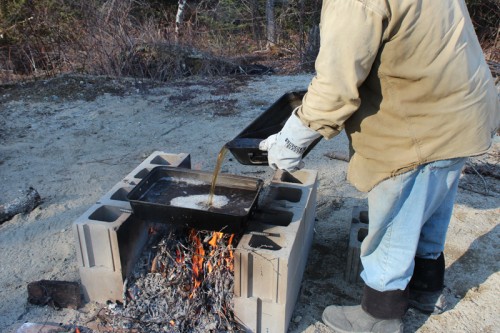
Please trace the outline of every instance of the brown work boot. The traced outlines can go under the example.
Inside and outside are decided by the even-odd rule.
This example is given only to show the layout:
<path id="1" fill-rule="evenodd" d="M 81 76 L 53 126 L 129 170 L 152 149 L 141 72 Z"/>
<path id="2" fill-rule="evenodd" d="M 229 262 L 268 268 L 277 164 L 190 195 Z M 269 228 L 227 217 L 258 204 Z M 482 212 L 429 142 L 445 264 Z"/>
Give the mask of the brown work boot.
<path id="1" fill-rule="evenodd" d="M 363 310 L 361 305 L 355 306 L 328 306 L 324 311 L 322 317 L 323 323 L 336 331 L 341 333 L 350 332 L 367 333 L 371 332 L 376 333 L 403 333 L 403 324 L 401 319 L 379 319 L 372 316 Z"/>
<path id="2" fill-rule="evenodd" d="M 403 325 L 402 318 L 406 311 L 408 306 L 408 290 L 399 290 L 380 292 L 365 285 L 363 295 L 362 304 L 357 306 L 329 306 L 323 311 L 322 319 L 325 324 L 338 332 L 377 333 L 403 333 Z"/>

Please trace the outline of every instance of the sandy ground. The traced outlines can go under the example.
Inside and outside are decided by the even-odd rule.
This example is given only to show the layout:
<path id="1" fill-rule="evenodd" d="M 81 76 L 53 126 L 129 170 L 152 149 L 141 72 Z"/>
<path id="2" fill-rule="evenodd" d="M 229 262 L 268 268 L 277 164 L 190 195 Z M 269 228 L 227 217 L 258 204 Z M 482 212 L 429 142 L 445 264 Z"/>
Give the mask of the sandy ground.
<path id="1" fill-rule="evenodd" d="M 103 305 L 90 303 L 78 310 L 59 310 L 31 305 L 27 301 L 27 283 L 41 279 L 79 281 L 78 268 L 71 224 L 113 186 L 154 151 L 191 154 L 193 168 L 212 171 L 220 148 L 287 91 L 306 89 L 311 75 L 292 76 L 266 76 L 243 80 L 232 78 L 206 79 L 195 78 L 160 85 L 136 80 L 114 80 L 107 78 L 66 76 L 31 84 L 0 86 L 0 168 L 1 186 L 0 199 L 4 203 L 32 185 L 43 197 L 43 203 L 28 215 L 19 215 L 0 225 L 0 332 L 14 332 L 24 322 L 75 324 L 82 325 L 94 316 Z M 500 332 L 499 316 L 499 227 L 500 185 L 497 178 L 464 173 L 451 223 L 446 250 L 446 283 L 451 293 L 451 309 L 442 315 L 429 316 L 410 310 L 404 319 L 406 332 Z M 365 204 L 365 194 L 358 192 L 345 181 L 347 162 L 326 158 L 325 153 L 347 154 L 347 140 L 343 134 L 333 140 L 321 142 L 305 160 L 307 168 L 318 170 L 320 182 L 315 236 L 289 332 L 330 332 L 321 322 L 321 312 L 329 304 L 358 304 L 361 296 L 362 283 L 349 284 L 343 278 L 346 262 L 348 234 L 353 206 Z M 270 179 L 272 173 L 268 167 L 241 166 L 233 159 L 226 159 L 222 172 Z M 474 159 L 475 166 L 488 162 L 497 164 L 499 159 L 499 137 L 491 153 Z"/>

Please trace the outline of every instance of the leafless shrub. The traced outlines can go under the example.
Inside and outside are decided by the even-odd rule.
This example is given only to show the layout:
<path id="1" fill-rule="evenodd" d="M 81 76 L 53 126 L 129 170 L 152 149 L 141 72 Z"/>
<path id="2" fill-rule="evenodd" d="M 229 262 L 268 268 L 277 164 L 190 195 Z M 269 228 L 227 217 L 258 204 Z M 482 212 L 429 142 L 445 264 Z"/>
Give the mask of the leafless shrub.
<path id="1" fill-rule="evenodd" d="M 50 76 L 67 71 L 102 75 L 146 77 L 164 81 L 187 75 L 215 75 L 231 73 L 249 73 L 245 66 L 249 65 L 249 61 L 294 72 L 313 69 L 319 46 L 319 35 L 318 26 L 321 0 L 291 0 L 275 2 L 276 43 L 270 48 L 262 50 L 267 43 L 265 29 L 266 23 L 265 0 L 244 0 L 238 1 L 204 0 L 188 1 L 189 9 L 184 22 L 176 24 L 177 1 L 166 2 L 147 0 L 90 0 L 86 1 L 54 0 L 25 1 L 21 0 L 2 0 L 0 4 L 0 83 L 17 79 Z M 500 30 L 498 21 L 500 6 L 498 0 L 466 0 L 478 35 L 488 60 L 499 61 Z"/>
<path id="2" fill-rule="evenodd" d="M 496 62 L 500 62 L 500 1 L 496 0 L 466 0 L 467 6 L 479 40 L 483 49 L 487 60 Z"/>
<path id="3" fill-rule="evenodd" d="M 217 40 L 211 31 L 201 29 L 195 33 L 191 28 L 184 30 L 183 36 L 175 35 L 175 26 L 167 24 L 161 20 L 162 14 L 152 17 L 136 15 L 137 8 L 144 10 L 151 6 L 144 0 L 117 0 L 79 2 L 71 7 L 65 4 L 65 0 L 56 0 L 68 11 L 72 10 L 79 15 L 67 15 L 64 31 L 58 31 L 64 27 L 51 17 L 49 11 L 43 12 L 41 7 L 35 7 L 29 20 L 23 23 L 23 29 L 18 29 L 17 42 L 0 49 L 0 70 L 4 77 L 9 73 L 11 78 L 15 73 L 28 76 L 54 75 L 60 72 L 71 71 L 117 77 L 124 76 L 145 77 L 163 81 L 189 75 L 215 75 L 226 74 L 237 71 L 241 64 L 224 56 L 222 50 L 228 50 L 227 43 L 213 44 L 207 43 L 208 39 L 212 41 Z M 41 33 L 44 28 L 49 32 L 46 37 Z M 46 24 L 53 21 L 52 25 Z"/>
<path id="4" fill-rule="evenodd" d="M 66 54 L 66 50 L 71 43 L 72 35 L 68 28 L 71 24 L 72 18 L 65 14 L 65 7 L 61 0 L 52 1 L 50 6 L 43 7 L 39 6 L 29 6 L 13 14 L 20 19 L 12 22 L 6 22 L 7 26 L 0 26 L 0 81 L 6 74 L 39 76 L 53 74 L 57 69 L 66 67 L 69 63 Z M 51 12 L 55 7 L 59 7 L 61 11 Z"/>

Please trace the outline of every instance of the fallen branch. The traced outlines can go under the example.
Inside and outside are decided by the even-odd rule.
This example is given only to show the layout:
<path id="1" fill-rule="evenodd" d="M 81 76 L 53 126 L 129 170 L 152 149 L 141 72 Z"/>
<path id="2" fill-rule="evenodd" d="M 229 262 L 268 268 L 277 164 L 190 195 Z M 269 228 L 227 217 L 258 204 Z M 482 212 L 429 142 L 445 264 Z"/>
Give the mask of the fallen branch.
<path id="1" fill-rule="evenodd" d="M 80 287 L 77 282 L 42 280 L 41 280 L 39 281 L 29 283 L 27 287 L 28 293 L 28 302 L 35 305 L 42 305 L 40 306 L 49 305 L 56 309 L 63 308 L 78 309 L 81 305 L 81 298 Z"/>
<path id="2" fill-rule="evenodd" d="M 349 157 L 345 155 L 336 153 L 334 152 L 328 152 L 324 154 L 324 156 L 330 159 L 334 159 L 343 161 L 348 162 L 349 162 Z"/>
<path id="3" fill-rule="evenodd" d="M 483 191 L 476 190 L 470 187 L 469 187 L 459 184 L 458 186 L 459 188 L 467 191 L 472 192 L 486 196 L 494 197 L 498 197 L 497 196 L 496 194 L 491 194 L 487 192 Z"/>
<path id="4" fill-rule="evenodd" d="M 21 195 L 10 202 L 0 206 L 0 224 L 10 219 L 16 215 L 22 213 L 26 214 L 30 212 L 39 205 L 42 201 L 40 196 L 38 192 L 33 188 L 29 186 L 29 190 L 23 191 Z"/>
<path id="5" fill-rule="evenodd" d="M 477 175 L 482 177 L 483 176 L 490 177 L 494 178 L 498 180 L 500 179 L 500 174 L 498 170 L 498 166 L 487 163 L 488 164 L 478 165 L 475 166 L 471 164 L 466 166 L 463 171 L 464 173 L 471 174 L 477 174 Z"/>

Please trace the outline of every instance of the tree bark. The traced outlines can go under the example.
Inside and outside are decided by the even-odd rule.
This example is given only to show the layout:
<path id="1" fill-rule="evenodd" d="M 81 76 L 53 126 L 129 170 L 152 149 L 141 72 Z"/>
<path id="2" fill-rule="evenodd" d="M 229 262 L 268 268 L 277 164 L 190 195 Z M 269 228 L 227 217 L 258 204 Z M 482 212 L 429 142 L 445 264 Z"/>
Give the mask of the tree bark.
<path id="1" fill-rule="evenodd" d="M 255 42 L 258 44 L 258 48 L 261 49 L 262 47 L 262 30 L 260 25 L 259 12 L 259 5 L 258 0 L 250 0 L 251 11 L 252 19 L 252 31 L 254 38 Z"/>
<path id="2" fill-rule="evenodd" d="M 276 29 L 275 12 L 274 10 L 275 0 L 266 0 L 266 28 L 267 44 L 267 48 L 271 48 L 270 47 L 275 45 L 276 43 Z"/>
<path id="3" fill-rule="evenodd" d="M 187 8 L 187 0 L 179 0 L 178 3 L 178 8 L 176 16 L 176 23 L 175 32 L 177 36 L 180 32 L 181 26 L 184 20 L 185 12 Z"/>
<path id="4" fill-rule="evenodd" d="M 41 198 L 37 191 L 31 187 L 27 190 L 23 191 L 21 195 L 10 202 L 2 205 L 0 205 L 0 224 L 10 219 L 16 215 L 22 213 L 29 213 L 41 203 Z"/>

